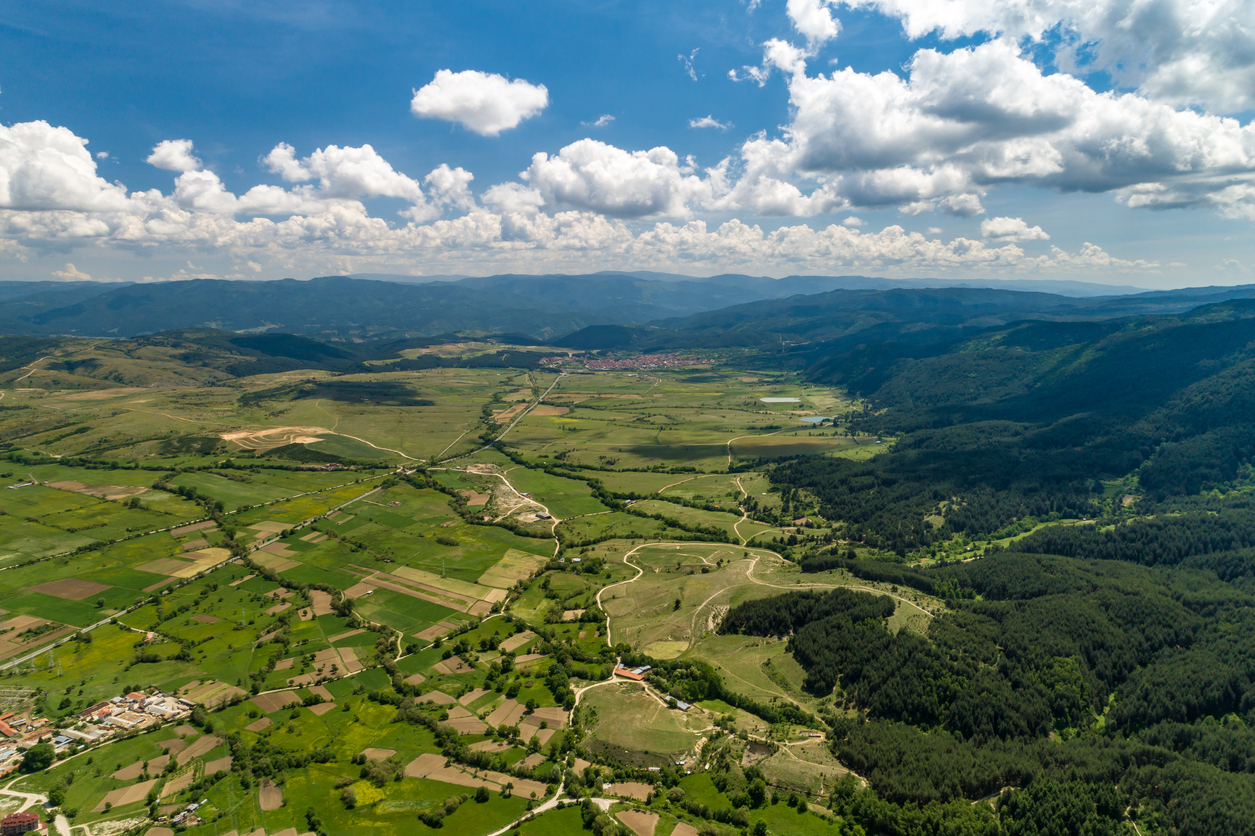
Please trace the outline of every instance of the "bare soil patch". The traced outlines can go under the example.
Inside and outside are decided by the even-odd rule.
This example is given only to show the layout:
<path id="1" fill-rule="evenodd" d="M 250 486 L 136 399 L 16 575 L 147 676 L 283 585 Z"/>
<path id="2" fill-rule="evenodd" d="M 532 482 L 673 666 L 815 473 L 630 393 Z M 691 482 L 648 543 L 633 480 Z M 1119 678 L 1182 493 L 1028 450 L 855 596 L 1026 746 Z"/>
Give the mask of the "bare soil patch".
<path id="1" fill-rule="evenodd" d="M 191 524 L 171 529 L 171 534 L 176 537 L 197 531 L 208 529 L 217 529 L 217 523 L 211 520 Z"/>
<path id="2" fill-rule="evenodd" d="M 235 444 L 241 449 L 259 451 L 264 451 L 291 444 L 305 444 L 314 443 L 322 440 L 320 436 L 331 432 L 325 428 L 317 427 L 288 426 L 255 430 L 242 430 L 219 434 L 222 439 Z"/>
<path id="3" fill-rule="evenodd" d="M 327 702 L 311 706 L 309 710 L 317 716 L 321 716 L 335 709 L 336 707 L 335 703 Z"/>
<path id="4" fill-rule="evenodd" d="M 92 812 L 104 812 L 106 803 L 110 804 L 115 808 L 138 802 L 144 800 L 151 789 L 157 784 L 157 779 L 151 779 L 131 786 L 117 789 L 109 792 L 98 804 Z"/>
<path id="5" fill-rule="evenodd" d="M 638 782 L 621 782 L 612 784 L 609 788 L 604 790 L 605 794 L 610 796 L 631 798 L 642 802 L 646 800 L 649 794 L 653 789 L 650 785 Z"/>
<path id="6" fill-rule="evenodd" d="M 256 733 L 259 733 L 272 724 L 271 718 L 262 718 L 245 727 L 246 730 Z"/>
<path id="7" fill-rule="evenodd" d="M 362 753 L 366 760 L 374 762 L 384 761 L 396 754 L 396 750 L 383 748 L 366 748 Z"/>
<path id="8" fill-rule="evenodd" d="M 447 759 L 444 755 L 427 753 L 421 755 L 406 766 L 404 775 L 408 777 L 424 778 L 437 770 L 444 768 Z"/>
<path id="9" fill-rule="evenodd" d="M 252 697 L 250 701 L 262 712 L 268 714 L 281 710 L 287 705 L 294 702 L 299 703 L 299 699 L 293 691 L 282 691 L 263 694 Z"/>
<path id="10" fill-rule="evenodd" d="M 218 623 L 221 619 L 215 616 L 204 614 L 199 614 L 191 617 L 191 620 L 199 623 L 212 624 Z"/>
<path id="11" fill-rule="evenodd" d="M 31 591 L 39 592 L 63 599 L 80 600 L 100 593 L 110 588 L 106 585 L 76 578 L 66 578 L 29 587 Z"/>
<path id="12" fill-rule="evenodd" d="M 259 805 L 263 811 L 271 811 L 279 809 L 283 804 L 283 791 L 277 786 L 269 778 L 265 778 L 260 782 L 259 789 Z"/>
<path id="13" fill-rule="evenodd" d="M 621 822 L 631 829 L 638 836 L 653 836 L 656 827 L 660 816 L 655 813 L 649 813 L 628 810 L 630 811 L 620 811 L 617 815 Z"/>
<path id="14" fill-rule="evenodd" d="M 537 635 L 530 631 L 525 631 L 516 634 L 500 643 L 499 648 L 502 652 L 513 652 L 524 645 Z"/>
<path id="15" fill-rule="evenodd" d="M 446 621 L 442 621 L 418 633 L 414 634 L 414 637 L 426 641 L 432 641 L 451 632 L 456 629 L 456 625 Z"/>
<path id="16" fill-rule="evenodd" d="M 190 745 L 176 756 L 177 763 L 181 766 L 186 764 L 195 758 L 200 757 L 222 744 L 222 739 L 212 735 L 207 735 L 200 738 Z"/>

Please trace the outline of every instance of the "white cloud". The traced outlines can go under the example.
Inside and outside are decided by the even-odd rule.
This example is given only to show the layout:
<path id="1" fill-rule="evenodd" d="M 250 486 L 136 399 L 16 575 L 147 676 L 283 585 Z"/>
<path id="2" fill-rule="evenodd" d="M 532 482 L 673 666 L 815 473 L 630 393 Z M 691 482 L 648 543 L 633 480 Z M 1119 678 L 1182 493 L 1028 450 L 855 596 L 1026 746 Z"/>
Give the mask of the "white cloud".
<path id="1" fill-rule="evenodd" d="M 437 71 L 432 82 L 414 92 L 410 110 L 417 116 L 455 122 L 482 136 L 495 136 L 542 112 L 549 103 L 547 88 L 543 85 L 535 85 L 521 79 L 510 80 L 500 75 L 471 70 L 455 73 L 446 69 Z"/>
<path id="2" fill-rule="evenodd" d="M 460 167 L 451 168 L 446 164 L 442 164 L 427 175 L 424 180 L 430 191 L 431 197 L 435 202 L 456 207 L 468 211 L 474 208 L 475 202 L 469 188 L 469 183 L 474 179 L 474 175 Z"/>
<path id="3" fill-rule="evenodd" d="M 833 0 L 787 0 L 786 12 L 795 29 L 814 47 L 837 37 L 841 25 L 833 17 L 829 8 Z"/>
<path id="4" fill-rule="evenodd" d="M 166 140 L 159 143 L 145 161 L 155 167 L 169 171 L 188 172 L 198 171 L 202 166 L 202 161 L 193 155 L 193 141 L 186 139 Z"/>
<path id="5" fill-rule="evenodd" d="M 689 127 L 697 129 L 704 128 L 712 128 L 725 131 L 734 126 L 729 122 L 721 122 L 709 115 L 702 117 L 689 120 Z"/>
<path id="6" fill-rule="evenodd" d="M 521 177 L 543 197 L 547 208 L 568 207 L 628 218 L 658 215 L 683 216 L 706 204 L 724 190 L 721 171 L 708 169 L 705 178 L 699 176 L 691 160 L 682 162 L 674 152 L 664 147 L 643 151 L 629 152 L 592 139 L 583 139 L 564 147 L 557 155 L 537 153 Z"/>
<path id="7" fill-rule="evenodd" d="M 868 223 L 866 221 L 856 216 L 850 216 L 842 221 L 842 225 L 846 227 L 855 228 L 864 226 Z"/>
<path id="8" fill-rule="evenodd" d="M 983 220 L 980 229 L 983 237 L 999 241 L 1013 241 L 1017 242 L 1041 240 L 1049 240 L 1050 236 L 1042 230 L 1040 226 L 1029 227 L 1023 218 L 997 217 Z"/>
<path id="9" fill-rule="evenodd" d="M 588 127 L 593 127 L 598 128 L 607 126 L 615 121 L 615 116 L 608 114 L 603 114 L 596 119 L 590 122 L 581 122 L 581 125 Z"/>
<path id="10" fill-rule="evenodd" d="M 51 275 L 56 279 L 63 281 L 88 281 L 92 279 L 90 275 L 77 269 L 73 263 L 67 263 L 62 270 L 53 271 Z"/>
<path id="11" fill-rule="evenodd" d="M 692 81 L 697 81 L 699 76 L 695 69 L 694 62 L 698 53 L 700 48 L 695 48 L 688 56 L 681 54 L 677 56 L 678 60 L 683 64 L 686 73 Z"/>
<path id="12" fill-rule="evenodd" d="M 119 185 L 108 183 L 97 175 L 95 162 L 86 148 L 87 140 L 78 137 L 65 127 L 54 127 L 42 121 L 0 126 L 0 208 L 35 210 L 119 211 L 127 206 L 126 190 Z"/>
<path id="13" fill-rule="evenodd" d="M 965 216 L 981 213 L 979 193 L 999 185 L 1020 184 L 1070 191 L 1143 190 L 1126 198 L 1130 205 L 1201 203 L 1224 205 L 1228 214 L 1246 214 L 1255 197 L 1248 189 L 1255 170 L 1255 127 L 1231 119 L 1174 108 L 1134 94 L 1097 93 L 1067 73 L 1044 74 L 1011 42 L 995 41 L 945 54 L 929 49 L 919 51 L 907 65 L 908 75 L 859 73 L 848 67 L 826 75 L 807 76 L 804 57 L 771 42 L 765 46 L 765 65 L 787 70 L 793 117 L 781 140 L 751 139 L 742 148 L 742 157 L 773 155 L 775 168 L 793 178 L 817 178 L 855 206 L 897 206 L 911 213 L 936 208 Z M 1181 188 L 1155 192 L 1165 182 Z"/>
<path id="14" fill-rule="evenodd" d="M 1137 87 L 1147 96 L 1176 104 L 1200 104 L 1229 114 L 1255 107 L 1255 5 L 1245 0 L 1095 0 L 1085 3 L 1069 0 L 841 0 L 852 8 L 872 8 L 902 19 L 907 36 L 917 39 L 934 31 L 948 40 L 984 33 L 1041 41 L 1049 35 L 1056 60 L 1063 69 L 1104 69 L 1122 85 Z"/>
<path id="15" fill-rule="evenodd" d="M 95 154 L 96 158 L 100 160 L 104 160 L 108 159 L 110 155 L 108 151 L 100 151 Z"/>
<path id="16" fill-rule="evenodd" d="M 938 208 L 948 214 L 966 218 L 986 212 L 978 195 L 967 193 L 947 196 L 938 202 Z"/>

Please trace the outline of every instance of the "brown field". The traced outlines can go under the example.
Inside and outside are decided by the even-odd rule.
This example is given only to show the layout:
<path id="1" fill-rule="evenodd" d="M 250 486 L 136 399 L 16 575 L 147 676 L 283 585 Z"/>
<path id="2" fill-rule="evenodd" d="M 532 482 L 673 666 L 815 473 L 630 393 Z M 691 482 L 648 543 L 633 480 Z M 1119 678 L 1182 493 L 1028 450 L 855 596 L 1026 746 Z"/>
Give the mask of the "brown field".
<path id="1" fill-rule="evenodd" d="M 75 578 L 66 578 L 29 587 L 30 591 L 39 592 L 63 599 L 81 600 L 100 593 L 110 588 L 109 586 Z"/>
<path id="2" fill-rule="evenodd" d="M 320 716 L 334 710 L 336 707 L 335 703 L 327 702 L 329 703 L 323 703 L 311 706 L 309 710 L 317 716 Z"/>
<path id="3" fill-rule="evenodd" d="M 262 718 L 245 727 L 245 730 L 256 733 L 259 733 L 272 724 L 271 718 Z"/>
<path id="4" fill-rule="evenodd" d="M 490 692 L 486 689 L 479 688 L 471 691 L 464 695 L 459 699 L 459 703 L 464 706 L 468 706 L 476 700 Z"/>
<path id="5" fill-rule="evenodd" d="M 184 765 L 193 759 L 201 756 L 207 753 L 216 747 L 222 744 L 222 739 L 212 735 L 207 735 L 200 738 L 177 755 L 176 760 L 180 766 Z"/>
<path id="6" fill-rule="evenodd" d="M 404 680 L 406 684 L 415 685 L 420 684 L 426 680 L 426 677 L 420 673 L 415 673 Z"/>
<path id="7" fill-rule="evenodd" d="M 471 717 L 451 719 L 445 724 L 462 734 L 485 734 L 488 730 L 486 725 L 478 717 Z"/>
<path id="8" fill-rule="evenodd" d="M 187 525 L 172 529 L 170 533 L 175 537 L 201 530 L 208 529 L 217 529 L 217 523 L 210 521 L 206 521 Z"/>
<path id="9" fill-rule="evenodd" d="M 218 623 L 221 619 L 215 616 L 204 614 L 199 614 L 191 617 L 192 621 L 208 624 Z"/>
<path id="10" fill-rule="evenodd" d="M 515 417 L 520 412 L 526 408 L 526 403 L 520 403 L 504 410 L 495 410 L 493 413 L 495 422 L 499 424 L 503 423 L 507 423 Z"/>
<path id="11" fill-rule="evenodd" d="M 8 630 L 0 639 L 0 660 L 8 658 L 40 644 L 56 640 L 73 631 L 73 627 L 66 627 L 41 635 L 30 642 L 16 638 L 19 634 L 29 629 L 52 623 L 46 620 L 26 615 L 6 617 L 2 625 Z"/>
<path id="12" fill-rule="evenodd" d="M 495 729 L 503 725 L 517 725 L 527 707 L 512 699 L 507 699 L 504 703 L 493 711 L 486 719 L 487 723 Z"/>
<path id="13" fill-rule="evenodd" d="M 699 836 L 699 831 L 691 825 L 679 821 L 670 836 Z"/>
<path id="14" fill-rule="evenodd" d="M 513 652 L 535 637 L 535 634 L 530 631 L 524 631 L 513 636 L 501 642 L 498 648 L 503 652 Z"/>
<path id="15" fill-rule="evenodd" d="M 396 750 L 383 748 L 366 748 L 362 753 L 366 760 L 374 762 L 387 760 L 396 754 Z"/>
<path id="16" fill-rule="evenodd" d="M 327 592 L 320 590 L 311 590 L 309 593 L 311 600 L 312 611 L 315 616 L 327 615 L 332 613 L 332 596 Z"/>
<path id="17" fill-rule="evenodd" d="M 404 775 L 408 777 L 425 778 L 433 772 L 444 767 L 447 759 L 444 755 L 428 753 L 421 755 L 406 766 Z"/>
<path id="18" fill-rule="evenodd" d="M 149 792 L 157 783 L 157 779 L 152 779 L 148 781 L 138 783 L 128 787 L 116 789 L 110 792 L 98 803 L 92 812 L 104 812 L 106 802 L 116 808 L 144 800 Z"/>
<path id="19" fill-rule="evenodd" d="M 269 778 L 265 778 L 260 782 L 259 797 L 259 805 L 263 811 L 271 811 L 276 810 L 283 806 L 283 791 L 277 786 Z"/>
<path id="20" fill-rule="evenodd" d="M 424 695 L 416 699 L 417 703 L 431 702 L 438 705 L 450 705 L 456 702 L 454 698 L 448 694 L 437 690 Z"/>
<path id="21" fill-rule="evenodd" d="M 150 489 L 139 486 L 115 486 L 111 485 L 91 486 L 75 481 L 68 481 L 48 482 L 49 487 L 83 494 L 114 501 L 125 499 L 145 493 Z"/>
<path id="22" fill-rule="evenodd" d="M 319 696 L 328 701 L 334 701 L 334 697 L 326 687 L 321 685 L 315 685 L 308 688 L 312 695 L 313 694 Z"/>
<path id="23" fill-rule="evenodd" d="M 137 761 L 114 772 L 112 776 L 115 780 L 132 781 L 138 778 L 143 771 L 144 761 Z"/>
<path id="24" fill-rule="evenodd" d="M 194 565 L 185 561 L 172 558 L 160 558 L 135 567 L 139 570 L 155 574 L 160 574 L 175 577 L 181 572 L 193 566 Z"/>
<path id="25" fill-rule="evenodd" d="M 426 641 L 433 641 L 438 638 L 451 632 L 456 629 L 456 625 L 442 621 L 418 633 L 414 634 L 414 637 Z"/>
<path id="26" fill-rule="evenodd" d="M 243 690 L 235 686 L 216 681 L 211 681 L 197 685 L 195 688 L 187 688 L 181 696 L 193 702 L 208 705 L 219 705 L 237 696 L 246 695 Z"/>
<path id="27" fill-rule="evenodd" d="M 647 813 L 638 811 L 628 810 L 617 813 L 618 819 L 638 836 L 653 836 L 660 816 L 656 813 Z"/>
<path id="28" fill-rule="evenodd" d="M 469 490 L 462 490 L 458 492 L 467 499 L 467 505 L 471 507 L 482 506 L 486 505 L 490 498 L 489 494 L 479 493 Z"/>
<path id="29" fill-rule="evenodd" d="M 479 579 L 479 583 L 486 586 L 508 589 L 520 580 L 530 577 L 533 573 L 547 562 L 547 558 L 511 548 L 498 562 L 487 570 Z"/>
<path id="30" fill-rule="evenodd" d="M 204 771 L 204 775 L 212 775 L 218 772 L 225 772 L 229 771 L 233 762 L 232 756 L 225 756 L 205 764 Z"/>
<path id="31" fill-rule="evenodd" d="M 653 788 L 650 785 L 638 782 L 620 782 L 612 784 L 609 788 L 604 790 L 604 794 L 610 796 L 631 798 L 638 801 L 645 801 Z"/>
<path id="32" fill-rule="evenodd" d="M 187 745 L 186 741 L 177 738 L 163 741 L 159 741 L 156 745 L 166 750 L 168 754 L 176 754 L 185 749 Z"/>
<path id="33" fill-rule="evenodd" d="M 549 727 L 554 728 L 563 728 L 567 725 L 568 719 L 568 715 L 566 711 L 559 707 L 541 707 L 536 709 L 531 716 L 540 720 L 547 721 Z"/>
<path id="34" fill-rule="evenodd" d="M 294 692 L 286 691 L 263 694 L 252 697 L 250 701 L 261 711 L 268 714 L 280 710 L 290 703 L 301 702 Z"/>

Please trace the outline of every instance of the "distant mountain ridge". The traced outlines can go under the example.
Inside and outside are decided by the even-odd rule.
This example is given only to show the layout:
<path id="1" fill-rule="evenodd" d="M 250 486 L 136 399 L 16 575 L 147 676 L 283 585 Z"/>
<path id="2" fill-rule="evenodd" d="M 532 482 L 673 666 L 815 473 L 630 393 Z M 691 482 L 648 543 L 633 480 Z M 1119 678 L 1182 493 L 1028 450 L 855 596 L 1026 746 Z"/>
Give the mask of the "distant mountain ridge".
<path id="1" fill-rule="evenodd" d="M 730 274 L 696 279 L 670 274 L 605 272 L 581 275 L 513 275 L 404 281 L 398 275 L 382 280 L 338 276 L 258 282 L 210 280 L 140 284 L 43 282 L 0 284 L 0 333 L 28 336 L 132 337 L 188 328 L 300 334 L 328 339 L 401 339 L 451 333 L 508 334 L 539 341 L 559 342 L 568 334 L 583 347 L 627 347 L 641 342 L 742 345 L 834 338 L 887 323 L 908 321 L 934 327 L 955 327 L 993 316 L 986 324 L 1027 317 L 1071 319 L 1181 312 L 1201 304 L 1251 296 L 1255 286 L 1082 296 L 1028 289 L 1042 285 L 1073 292 L 1081 283 L 1025 282 L 1010 288 L 957 287 L 951 280 L 901 280 L 854 276 L 791 276 L 779 279 Z M 612 346 L 596 330 L 608 326 L 637 329 L 628 334 L 616 330 Z"/>

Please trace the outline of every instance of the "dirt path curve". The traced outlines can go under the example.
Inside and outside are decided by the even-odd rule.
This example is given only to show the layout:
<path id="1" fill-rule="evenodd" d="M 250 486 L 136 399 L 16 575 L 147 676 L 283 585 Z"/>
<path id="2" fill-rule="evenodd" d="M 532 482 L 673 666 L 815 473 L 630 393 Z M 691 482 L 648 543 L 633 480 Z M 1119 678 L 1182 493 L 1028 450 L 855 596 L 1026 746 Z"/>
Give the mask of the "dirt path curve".
<path id="1" fill-rule="evenodd" d="M 704 474 L 699 476 L 695 476 L 684 479 L 665 486 L 661 488 L 656 493 L 660 495 L 667 489 L 692 481 L 703 478 L 708 478 L 716 476 L 721 476 L 727 474 L 713 473 L 711 474 Z"/>
<path id="2" fill-rule="evenodd" d="M 732 445 L 735 441 L 747 438 L 757 438 L 773 436 L 791 430 L 783 429 L 762 435 L 744 435 L 733 438 L 726 442 L 727 458 L 727 468 L 732 466 Z"/>
<path id="3" fill-rule="evenodd" d="M 828 589 L 842 588 L 866 591 L 890 597 L 918 610 L 929 618 L 936 618 L 933 613 L 910 600 L 899 595 L 869 586 L 847 583 L 835 584 L 813 583 L 787 585 L 771 584 L 753 577 L 753 566 L 751 566 L 747 576 L 750 581 L 758 585 L 787 590 L 800 590 L 817 588 Z M 776 553 L 766 549 L 760 549 L 778 558 L 781 562 L 788 563 L 783 557 Z"/>
<path id="4" fill-rule="evenodd" d="M 20 368 L 24 368 L 31 369 L 25 375 L 13 381 L 15 383 L 20 382 L 31 376 L 37 369 L 33 368 L 39 363 L 45 360 L 51 359 L 51 356 L 46 356 L 37 359 L 31 363 Z"/>
<path id="5" fill-rule="evenodd" d="M 602 588 L 597 594 L 596 601 L 598 608 L 605 611 L 602 605 L 602 594 L 606 591 L 614 587 L 627 584 L 634 582 L 643 576 L 643 568 L 633 563 L 628 559 L 640 549 L 650 545 L 660 545 L 647 543 L 633 549 L 623 556 L 623 562 L 637 570 L 637 574 L 631 579 L 615 583 Z M 607 612 L 606 619 L 606 637 L 608 646 L 614 647 L 611 638 L 610 616 Z"/>
<path id="6" fill-rule="evenodd" d="M 535 500 L 530 497 L 526 497 L 520 492 L 510 483 L 505 474 L 490 474 L 496 476 L 501 479 L 506 486 L 524 503 L 529 503 L 542 509 L 545 514 L 549 515 L 552 521 L 551 528 L 551 536 L 555 543 L 554 557 L 556 557 L 561 548 L 561 544 L 556 534 L 556 528 L 563 521 L 553 514 L 547 506 Z"/>

